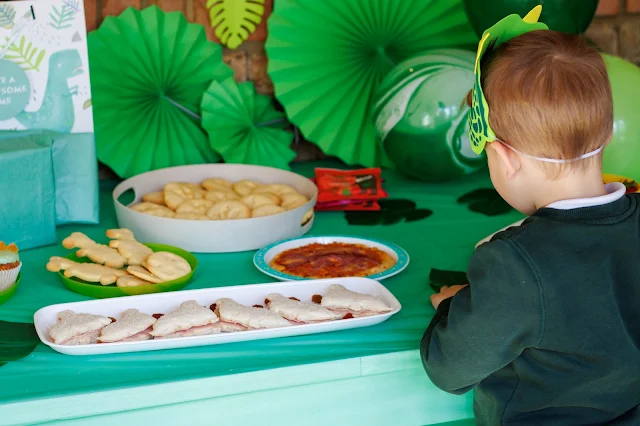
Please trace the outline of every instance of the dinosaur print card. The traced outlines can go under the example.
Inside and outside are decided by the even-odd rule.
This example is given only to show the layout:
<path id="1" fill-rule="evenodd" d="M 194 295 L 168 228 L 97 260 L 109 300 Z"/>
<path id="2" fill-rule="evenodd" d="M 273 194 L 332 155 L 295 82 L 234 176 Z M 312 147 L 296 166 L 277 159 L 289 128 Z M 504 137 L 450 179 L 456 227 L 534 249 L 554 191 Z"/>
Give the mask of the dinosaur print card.
<path id="1" fill-rule="evenodd" d="M 83 0 L 50 0 L 46 1 L 24 1 L 0 2 L 0 131 L 47 130 L 59 133 L 93 133 L 93 126 L 84 7 Z"/>

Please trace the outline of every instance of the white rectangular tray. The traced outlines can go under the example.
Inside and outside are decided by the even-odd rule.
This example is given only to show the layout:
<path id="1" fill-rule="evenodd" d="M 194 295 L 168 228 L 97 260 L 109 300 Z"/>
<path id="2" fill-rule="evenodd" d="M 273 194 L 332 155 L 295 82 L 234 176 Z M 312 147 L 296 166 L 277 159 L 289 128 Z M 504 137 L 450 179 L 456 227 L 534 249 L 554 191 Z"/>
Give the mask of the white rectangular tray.
<path id="1" fill-rule="evenodd" d="M 385 321 L 401 309 L 401 305 L 389 290 L 377 281 L 365 278 L 341 278 L 339 279 L 300 281 L 235 286 L 154 294 L 51 305 L 37 311 L 34 315 L 34 322 L 37 333 L 42 342 L 60 353 L 71 355 L 89 355 L 134 352 L 190 347 L 311 334 L 371 326 Z M 325 294 L 331 284 L 341 284 L 350 290 L 379 297 L 392 307 L 393 311 L 380 315 L 271 329 L 266 329 L 169 339 L 162 339 L 137 342 L 127 342 L 70 346 L 54 344 L 49 338 L 48 331 L 56 322 L 58 313 L 65 310 L 72 310 L 78 313 L 88 313 L 118 318 L 124 310 L 134 308 L 148 314 L 160 313 L 165 314 L 176 309 L 183 301 L 194 300 L 204 306 L 209 306 L 220 298 L 231 298 L 239 303 L 249 306 L 256 304 L 264 305 L 264 298 L 271 293 L 280 293 L 288 297 L 295 297 L 307 303 L 314 294 Z"/>

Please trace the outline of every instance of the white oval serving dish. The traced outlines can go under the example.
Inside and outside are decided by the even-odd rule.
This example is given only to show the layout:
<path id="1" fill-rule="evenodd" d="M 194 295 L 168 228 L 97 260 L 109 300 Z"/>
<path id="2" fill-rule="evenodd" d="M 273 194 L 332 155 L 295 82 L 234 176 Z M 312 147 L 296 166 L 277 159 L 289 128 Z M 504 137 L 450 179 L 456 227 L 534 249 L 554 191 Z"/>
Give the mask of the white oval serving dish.
<path id="1" fill-rule="evenodd" d="M 69 355 L 90 355 L 160 350 L 209 345 L 328 332 L 369 326 L 381 323 L 400 311 L 401 305 L 391 292 L 379 282 L 365 278 L 342 278 L 337 279 L 245 285 L 135 296 L 51 305 L 38 310 L 34 315 L 34 323 L 38 336 L 42 342 L 58 352 Z M 148 314 L 161 313 L 165 314 L 175 309 L 184 301 L 195 300 L 203 306 L 209 306 L 220 298 L 231 298 L 244 305 L 264 304 L 265 297 L 271 293 L 280 293 L 288 297 L 295 297 L 304 302 L 309 302 L 314 294 L 325 294 L 331 284 L 341 284 L 350 290 L 379 297 L 394 310 L 387 313 L 363 317 L 269 329 L 252 330 L 211 335 L 151 340 L 135 342 L 123 342 L 70 346 L 53 344 L 48 335 L 48 331 L 56 322 L 58 313 L 65 310 L 108 316 L 116 318 L 125 310 L 134 308 Z"/>
<path id="2" fill-rule="evenodd" d="M 292 172 L 268 167 L 236 164 L 205 164 L 167 168 L 147 172 L 128 179 L 118 184 L 112 193 L 119 227 L 131 229 L 139 241 L 149 241 L 179 247 L 191 252 L 202 253 L 219 253 L 255 250 L 280 240 L 300 236 L 308 232 L 313 225 L 314 217 L 303 223 L 306 214 L 315 206 L 318 191 L 316 185 L 307 178 Z M 250 219 L 207 221 L 176 219 L 153 216 L 135 211 L 120 202 L 119 198 L 127 191 L 134 190 L 135 198 L 131 204 L 140 202 L 143 195 L 156 191 L 161 191 L 166 184 L 172 182 L 185 182 L 200 183 L 203 179 L 217 177 L 235 181 L 246 179 L 254 180 L 267 184 L 288 184 L 310 199 L 308 203 L 298 208 L 276 215 Z"/>

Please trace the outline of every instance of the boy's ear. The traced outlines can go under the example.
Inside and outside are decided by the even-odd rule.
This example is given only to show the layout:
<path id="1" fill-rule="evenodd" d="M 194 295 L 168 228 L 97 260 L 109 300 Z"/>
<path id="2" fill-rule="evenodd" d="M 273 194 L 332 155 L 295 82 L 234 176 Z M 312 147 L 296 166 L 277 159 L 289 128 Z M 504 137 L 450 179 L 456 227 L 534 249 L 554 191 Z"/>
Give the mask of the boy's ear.
<path id="1" fill-rule="evenodd" d="M 520 170 L 521 168 L 521 162 L 519 157 L 517 153 L 510 149 L 504 146 L 501 142 L 497 140 L 489 144 L 489 148 L 494 150 L 499 160 L 502 163 L 508 179 L 513 179 Z"/>

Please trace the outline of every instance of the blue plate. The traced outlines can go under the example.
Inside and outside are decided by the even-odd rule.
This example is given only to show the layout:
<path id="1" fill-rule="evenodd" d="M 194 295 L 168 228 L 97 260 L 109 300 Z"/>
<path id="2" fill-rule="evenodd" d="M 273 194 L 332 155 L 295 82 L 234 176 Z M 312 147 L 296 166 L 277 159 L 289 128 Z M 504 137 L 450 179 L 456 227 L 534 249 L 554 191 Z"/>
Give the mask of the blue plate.
<path id="1" fill-rule="evenodd" d="M 399 246 L 392 243 L 374 239 L 369 239 L 345 236 L 305 236 L 285 240 L 274 243 L 259 250 L 254 256 L 254 264 L 258 270 L 268 275 L 281 281 L 295 281 L 312 279 L 283 273 L 272 268 L 270 264 L 277 255 L 284 251 L 304 246 L 315 243 L 322 244 L 338 243 L 357 244 L 378 249 L 387 253 L 396 260 L 395 265 L 388 270 L 372 275 L 366 276 L 366 278 L 377 280 L 381 280 L 397 274 L 404 270 L 409 264 L 409 256 L 407 252 Z"/>

